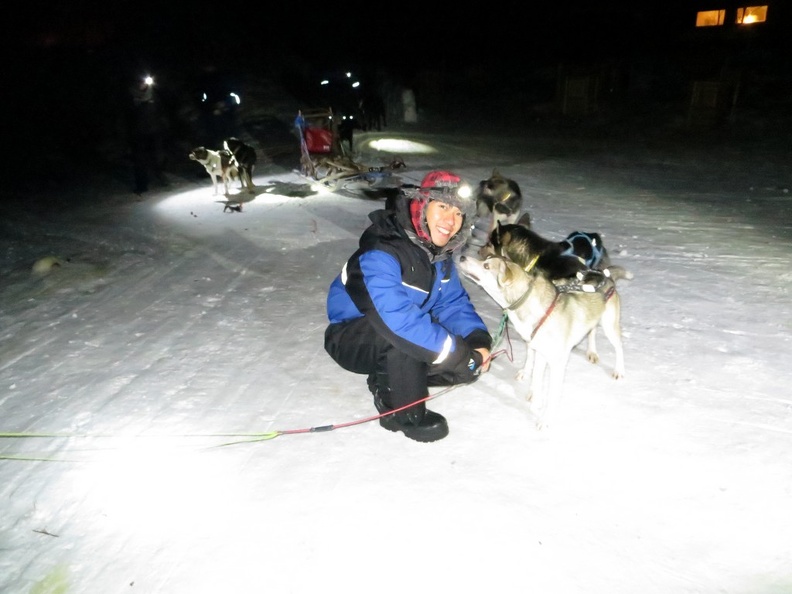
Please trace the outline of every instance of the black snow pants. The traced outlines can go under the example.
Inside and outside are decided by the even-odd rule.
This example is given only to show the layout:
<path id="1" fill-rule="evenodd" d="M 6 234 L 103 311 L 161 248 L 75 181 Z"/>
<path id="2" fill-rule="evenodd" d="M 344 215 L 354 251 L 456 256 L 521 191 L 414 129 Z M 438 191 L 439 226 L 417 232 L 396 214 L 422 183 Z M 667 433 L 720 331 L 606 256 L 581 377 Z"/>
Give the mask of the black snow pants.
<path id="1" fill-rule="evenodd" d="M 324 346 L 329 355 L 343 368 L 354 373 L 376 376 L 376 382 L 384 402 L 389 408 L 396 409 L 422 399 L 428 396 L 428 386 L 449 386 L 469 381 L 469 377 L 463 378 L 451 371 L 437 369 L 432 365 L 416 359 L 399 350 L 377 333 L 364 316 L 347 322 L 331 324 L 326 329 Z M 387 388 L 391 389 L 389 394 L 384 393 Z"/>

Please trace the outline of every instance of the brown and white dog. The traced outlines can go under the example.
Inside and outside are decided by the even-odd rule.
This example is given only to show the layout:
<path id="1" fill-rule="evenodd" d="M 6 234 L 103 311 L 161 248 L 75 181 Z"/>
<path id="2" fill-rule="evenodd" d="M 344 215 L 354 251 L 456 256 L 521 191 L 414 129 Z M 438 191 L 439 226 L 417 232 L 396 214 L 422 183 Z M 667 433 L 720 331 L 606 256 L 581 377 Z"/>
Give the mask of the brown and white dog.
<path id="1" fill-rule="evenodd" d="M 508 320 L 526 343 L 527 351 L 525 363 L 516 376 L 519 381 L 531 375 L 531 387 L 526 397 L 540 429 L 550 425 L 553 411 L 561 395 L 566 368 L 572 349 L 588 335 L 587 357 L 590 362 L 599 363 L 599 357 L 596 348 L 596 330 L 600 325 L 615 350 L 616 360 L 611 376 L 615 379 L 623 378 L 625 369 L 620 320 L 620 298 L 616 288 L 616 278 L 622 278 L 622 269 L 615 268 L 608 276 L 603 275 L 601 284 L 592 292 L 577 290 L 575 286 L 552 282 L 538 271 L 528 272 L 513 262 L 498 256 L 490 256 L 483 260 L 462 256 L 459 262 L 460 271 L 468 278 L 484 289 L 508 315 Z M 549 369 L 549 380 L 545 389 L 545 369 Z"/>
<path id="2" fill-rule="evenodd" d="M 252 175 L 257 159 L 256 151 L 253 147 L 234 137 L 232 137 L 224 140 L 224 148 L 232 154 L 232 163 L 238 168 L 242 188 L 246 188 L 248 192 L 254 192 L 254 187 L 252 179 Z"/>
<path id="3" fill-rule="evenodd" d="M 188 154 L 188 158 L 202 164 L 212 180 L 213 185 L 214 195 L 218 194 L 218 180 L 222 180 L 224 185 L 225 195 L 229 194 L 229 185 L 231 180 L 238 179 L 239 173 L 237 166 L 232 161 L 232 154 L 226 150 L 215 151 L 201 146 L 194 149 Z"/>

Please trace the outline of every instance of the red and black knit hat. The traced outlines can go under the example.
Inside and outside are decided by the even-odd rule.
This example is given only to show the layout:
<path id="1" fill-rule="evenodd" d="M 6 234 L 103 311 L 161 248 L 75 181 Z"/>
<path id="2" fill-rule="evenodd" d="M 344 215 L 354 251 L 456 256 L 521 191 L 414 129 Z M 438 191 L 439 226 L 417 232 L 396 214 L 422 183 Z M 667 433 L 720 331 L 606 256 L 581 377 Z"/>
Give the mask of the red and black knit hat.
<path id="1" fill-rule="evenodd" d="M 463 244 L 467 237 L 469 227 L 475 213 L 475 201 L 469 186 L 463 183 L 461 177 L 451 172 L 443 170 L 428 172 L 423 179 L 419 188 L 415 191 L 410 204 L 410 212 L 413 224 L 418 234 L 422 239 L 430 240 L 430 235 L 426 223 L 425 210 L 428 203 L 435 200 L 457 207 L 463 214 L 465 218 L 462 228 L 456 237 L 461 237 Z"/>
<path id="2" fill-rule="evenodd" d="M 429 172 L 424 177 L 418 190 L 416 198 L 424 197 L 429 200 L 438 200 L 457 207 L 466 216 L 472 216 L 475 211 L 475 204 L 469 186 L 463 183 L 461 177 L 451 172 L 443 170 Z"/>

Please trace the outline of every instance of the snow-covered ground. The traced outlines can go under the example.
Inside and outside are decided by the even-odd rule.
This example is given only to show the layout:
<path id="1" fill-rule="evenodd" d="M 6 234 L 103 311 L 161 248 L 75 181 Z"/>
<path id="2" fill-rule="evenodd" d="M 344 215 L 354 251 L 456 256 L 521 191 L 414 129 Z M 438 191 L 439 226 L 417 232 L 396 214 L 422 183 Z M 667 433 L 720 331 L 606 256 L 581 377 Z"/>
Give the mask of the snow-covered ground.
<path id="1" fill-rule="evenodd" d="M 373 592 L 520 592 L 605 594 L 784 593 L 792 591 L 792 370 L 788 353 L 792 347 L 790 155 L 747 152 L 731 147 L 554 142 L 518 137 L 413 132 L 408 127 L 382 134 L 422 143 L 431 153 L 398 152 L 408 165 L 397 181 L 416 184 L 429 169 L 449 168 L 475 183 L 496 168 L 520 184 L 537 231 L 557 240 L 576 230 L 600 232 L 613 259 L 636 275 L 621 284 L 626 379 L 612 380 L 613 349 L 600 339 L 601 364 L 592 366 L 579 347 L 571 357 L 557 423 L 547 431 L 535 430 L 524 397 L 528 386 L 513 379 L 526 351 L 514 331 L 507 335 L 489 372 L 476 383 L 441 393 L 429 405 L 449 419 L 450 436 L 431 445 L 380 429 L 364 379 L 340 369 L 323 350 L 325 291 L 367 225 L 367 214 L 384 202 L 354 183 L 335 193 L 312 193 L 303 177 L 265 160 L 256 171 L 257 194 L 240 213 L 224 211 L 207 178 L 171 177 L 171 185 L 138 198 L 128 192 L 129 182 L 90 182 L 0 203 L 0 590 L 5 594 L 112 593 Z M 473 300 L 494 332 L 502 313 L 482 290 L 468 282 Z M 358 135 L 359 163 L 387 165 L 393 154 L 364 144 L 378 135 Z M 61 264 L 36 273 L 33 264 L 50 255 Z"/>

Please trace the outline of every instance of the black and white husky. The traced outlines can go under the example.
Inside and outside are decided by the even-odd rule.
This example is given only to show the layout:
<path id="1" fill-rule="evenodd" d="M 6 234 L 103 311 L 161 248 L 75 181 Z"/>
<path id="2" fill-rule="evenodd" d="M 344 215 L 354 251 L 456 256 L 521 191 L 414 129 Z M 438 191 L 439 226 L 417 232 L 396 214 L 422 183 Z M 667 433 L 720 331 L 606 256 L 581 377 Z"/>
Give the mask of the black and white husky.
<path id="1" fill-rule="evenodd" d="M 226 150 L 215 151 L 201 146 L 194 149 L 188 154 L 189 159 L 197 162 L 203 165 L 205 169 L 212 179 L 214 195 L 218 194 L 218 180 L 222 180 L 224 185 L 225 195 L 229 194 L 229 187 L 230 181 L 239 177 L 239 172 L 236 165 L 232 164 L 232 156 L 230 152 Z"/>

